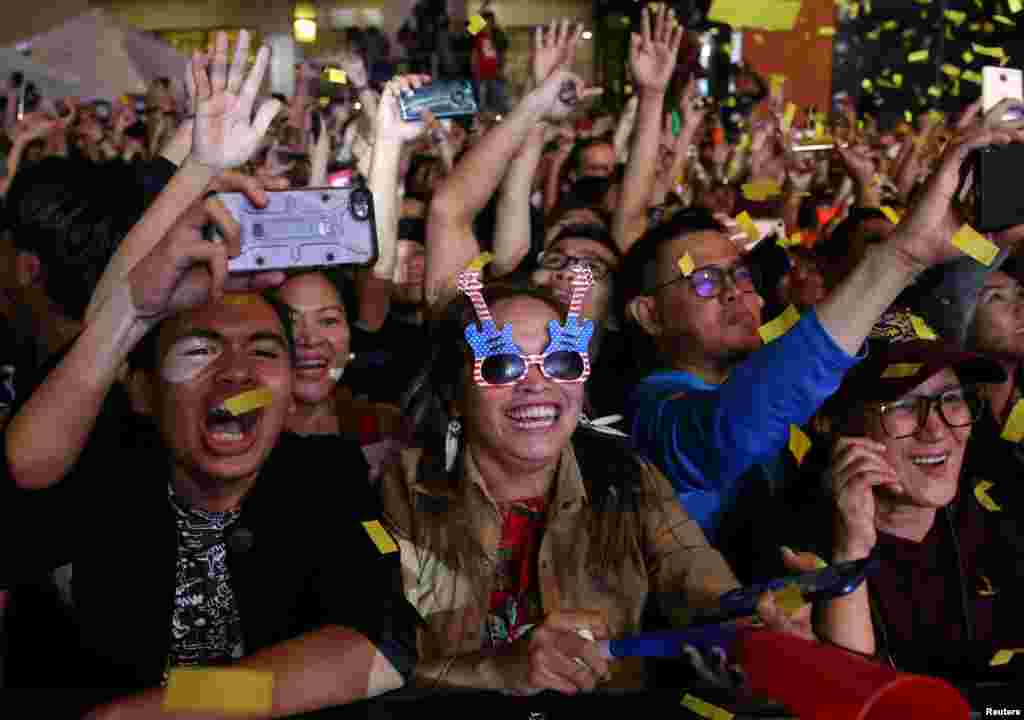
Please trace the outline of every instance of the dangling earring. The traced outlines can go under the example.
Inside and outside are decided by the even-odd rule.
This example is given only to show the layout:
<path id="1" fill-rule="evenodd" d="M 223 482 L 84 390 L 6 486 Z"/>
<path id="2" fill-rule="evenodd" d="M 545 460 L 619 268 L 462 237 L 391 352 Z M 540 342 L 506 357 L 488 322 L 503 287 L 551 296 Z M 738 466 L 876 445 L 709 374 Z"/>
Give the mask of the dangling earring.
<path id="1" fill-rule="evenodd" d="M 457 419 L 453 418 L 449 422 L 447 427 L 445 443 L 445 463 L 446 471 L 450 472 L 454 466 L 456 458 L 458 454 L 462 429 L 461 422 Z"/>

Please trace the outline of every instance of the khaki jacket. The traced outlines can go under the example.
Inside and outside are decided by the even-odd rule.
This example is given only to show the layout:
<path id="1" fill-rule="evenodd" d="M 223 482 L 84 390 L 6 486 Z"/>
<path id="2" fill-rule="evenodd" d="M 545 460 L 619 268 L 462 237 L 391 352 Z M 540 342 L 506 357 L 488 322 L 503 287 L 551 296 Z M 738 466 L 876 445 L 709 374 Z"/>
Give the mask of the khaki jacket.
<path id="1" fill-rule="evenodd" d="M 655 592 L 665 614 L 677 625 L 686 625 L 694 609 L 716 607 L 718 596 L 739 584 L 719 552 L 709 546 L 700 527 L 684 512 L 666 479 L 655 467 L 646 463 L 639 483 L 628 483 L 619 487 L 638 487 L 648 502 L 622 497 L 626 492 L 614 489 L 605 493 L 599 507 L 591 501 L 571 445 L 563 451 L 547 511 L 547 524 L 540 544 L 538 574 L 543 612 L 583 610 L 603 612 L 613 638 L 641 630 L 641 615 L 650 594 Z M 501 529 L 501 515 L 469 453 L 465 453 L 463 481 L 455 490 L 421 476 L 421 449 L 404 450 L 399 463 L 386 470 L 382 483 L 386 519 L 399 544 L 405 593 L 425 621 L 418 635 L 421 663 L 478 651 L 482 646 Z M 636 663 L 613 663 L 613 686 L 641 685 Z M 609 542 L 592 549 L 592 535 L 599 528 L 615 528 L 605 534 Z M 617 567 L 608 564 L 608 548 L 621 560 Z M 427 547 L 442 548 L 438 554 Z"/>

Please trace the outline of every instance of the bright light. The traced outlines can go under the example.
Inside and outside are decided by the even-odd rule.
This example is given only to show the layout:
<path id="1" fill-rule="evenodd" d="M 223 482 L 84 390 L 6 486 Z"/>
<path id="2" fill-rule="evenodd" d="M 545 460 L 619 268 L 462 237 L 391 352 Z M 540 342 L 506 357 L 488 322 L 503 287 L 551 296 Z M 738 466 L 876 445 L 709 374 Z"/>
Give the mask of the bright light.
<path id="1" fill-rule="evenodd" d="M 503 116 L 499 114 L 497 115 L 496 116 L 496 121 L 500 122 L 501 120 L 502 122 Z"/>
<path id="2" fill-rule="evenodd" d="M 353 107 L 354 107 L 355 110 L 360 110 L 362 109 L 362 105 L 361 102 L 356 102 Z"/>
<path id="3" fill-rule="evenodd" d="M 307 18 L 299 18 L 294 20 L 294 32 L 296 40 L 300 42 L 311 43 L 316 41 L 317 31 L 317 25 L 315 21 Z"/>
<path id="4" fill-rule="evenodd" d="M 587 40 L 591 40 L 593 36 L 593 34 L 591 31 L 587 30 L 582 33 L 582 39 Z"/>

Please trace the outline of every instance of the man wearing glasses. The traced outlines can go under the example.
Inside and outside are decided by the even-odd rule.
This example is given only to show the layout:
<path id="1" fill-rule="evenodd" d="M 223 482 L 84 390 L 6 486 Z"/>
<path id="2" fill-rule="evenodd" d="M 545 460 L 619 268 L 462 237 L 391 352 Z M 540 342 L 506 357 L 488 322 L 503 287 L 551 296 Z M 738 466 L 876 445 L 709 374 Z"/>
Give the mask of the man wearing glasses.
<path id="1" fill-rule="evenodd" d="M 683 212 L 646 234 L 626 255 L 622 272 L 624 315 L 654 341 L 662 369 L 643 379 L 630 400 L 631 430 L 637 445 L 670 478 L 686 510 L 700 523 L 711 542 L 722 550 L 742 582 L 750 581 L 767 542 L 757 542 L 752 521 L 763 515 L 764 503 L 779 494 L 782 454 L 790 440 L 792 425 L 802 426 L 839 385 L 876 321 L 924 269 L 962 256 L 950 239 L 961 225 L 948 202 L 968 149 L 1019 140 L 1018 133 L 970 130 L 947 153 L 920 198 L 887 242 L 870 246 L 852 272 L 822 301 L 766 343 L 759 333 L 763 301 L 755 289 L 751 272 L 721 226 L 708 213 L 697 210 Z"/>

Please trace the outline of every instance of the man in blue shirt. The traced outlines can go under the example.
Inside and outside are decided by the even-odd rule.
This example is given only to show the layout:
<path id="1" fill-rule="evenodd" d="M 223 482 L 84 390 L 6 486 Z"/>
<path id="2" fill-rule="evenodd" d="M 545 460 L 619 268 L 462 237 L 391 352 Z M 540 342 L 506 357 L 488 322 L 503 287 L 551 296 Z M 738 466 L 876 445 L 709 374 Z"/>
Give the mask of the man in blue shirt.
<path id="1" fill-rule="evenodd" d="M 772 496 L 780 457 L 790 438 L 791 425 L 803 425 L 838 386 L 876 320 L 924 269 L 961 255 L 950 239 L 962 223 L 950 208 L 961 166 L 969 151 L 993 143 L 1020 142 L 1024 136 L 1016 131 L 969 130 L 950 148 L 922 196 L 887 243 L 869 247 L 863 259 L 823 302 L 810 310 L 778 338 L 763 346 L 759 331 L 763 301 L 754 288 L 750 270 L 724 230 L 705 210 L 686 211 L 648 233 L 629 250 L 623 268 L 625 315 L 655 341 L 662 370 L 643 379 L 629 403 L 632 433 L 639 448 L 663 470 L 675 487 L 685 508 L 702 525 L 711 542 L 721 548 L 741 579 L 750 579 L 751 553 L 749 527 L 764 508 L 763 498 Z"/>

